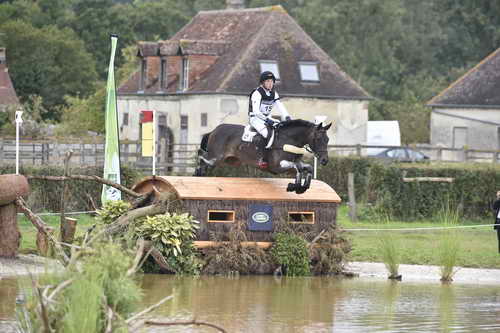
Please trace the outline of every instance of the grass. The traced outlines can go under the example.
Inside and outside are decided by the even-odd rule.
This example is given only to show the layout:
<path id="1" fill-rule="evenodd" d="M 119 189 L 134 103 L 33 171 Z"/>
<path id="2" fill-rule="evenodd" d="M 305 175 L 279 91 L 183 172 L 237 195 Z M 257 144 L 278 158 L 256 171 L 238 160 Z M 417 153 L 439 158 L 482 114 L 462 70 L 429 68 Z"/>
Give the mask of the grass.
<path id="1" fill-rule="evenodd" d="M 37 252 L 36 244 L 36 240 L 37 230 L 30 221 L 23 216 L 18 216 L 18 222 L 19 228 L 21 235 L 21 243 L 19 252 L 24 254 Z M 90 215 L 79 215 L 73 216 L 69 216 L 78 220 L 77 224 L 77 228 L 75 237 L 84 234 L 88 227 L 94 224 L 94 217 Z M 55 229 L 57 236 L 59 236 L 60 220 L 60 216 L 40 216 L 44 222 L 51 226 Z"/>
<path id="2" fill-rule="evenodd" d="M 456 266 L 479 268 L 500 268 L 500 258 L 496 235 L 492 226 L 487 227 L 459 229 L 456 232 L 461 241 L 460 248 L 460 254 L 456 262 Z M 393 231 L 384 232 L 394 237 L 395 241 L 401 244 L 400 263 L 405 264 L 440 265 L 440 260 L 438 254 L 441 240 L 445 231 L 429 230 L 427 231 L 415 231 L 411 232 Z M 383 255 L 379 249 L 380 232 L 374 231 L 353 231 L 348 233 L 347 238 L 351 240 L 353 249 L 349 255 L 349 260 L 355 261 L 378 262 L 384 262 Z M 358 228 L 367 228 L 380 229 L 434 227 L 440 227 L 445 225 L 438 220 L 420 221 L 414 222 L 396 221 L 382 222 L 363 220 L 356 222 L 351 222 L 348 217 L 346 205 L 341 205 L 338 211 L 337 223 L 345 229 Z M 482 220 L 460 220 L 459 225 L 491 224 L 491 218 Z"/>

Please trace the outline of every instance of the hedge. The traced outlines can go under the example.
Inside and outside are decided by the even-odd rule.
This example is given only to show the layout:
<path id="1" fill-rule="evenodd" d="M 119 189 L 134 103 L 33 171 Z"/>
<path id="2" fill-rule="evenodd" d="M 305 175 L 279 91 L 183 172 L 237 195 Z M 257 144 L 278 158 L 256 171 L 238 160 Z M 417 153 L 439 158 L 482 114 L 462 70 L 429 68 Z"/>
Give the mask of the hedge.
<path id="1" fill-rule="evenodd" d="M 375 209 L 399 219 L 410 220 L 435 217 L 445 204 L 459 209 L 461 214 L 468 217 L 482 218 L 491 216 L 491 205 L 497 190 L 500 190 L 500 166 L 493 164 L 470 163 L 436 164 L 387 164 L 371 158 L 345 157 L 331 157 L 328 165 L 318 167 L 318 178 L 332 186 L 340 196 L 345 203 L 347 199 L 347 176 L 349 172 L 354 172 L 356 200 L 360 202 L 370 202 Z M 215 168 L 210 172 L 209 176 L 252 177 L 277 177 L 245 166 L 238 168 L 231 167 Z M 438 182 L 429 182 L 407 183 L 402 181 L 402 177 L 454 177 L 454 183 Z"/>
<path id="2" fill-rule="evenodd" d="M 32 179 L 28 181 L 30 182 L 31 192 L 27 199 L 28 204 L 33 211 L 37 212 L 59 212 L 61 207 L 61 199 L 63 182 Z M 68 190 L 67 199 L 65 207 L 66 211 L 82 211 L 93 210 L 101 206 L 100 200 L 102 188 L 102 184 L 94 181 L 74 180 L 68 180 Z M 30 166 L 26 167 L 20 167 L 19 173 L 25 175 L 62 176 L 64 173 L 64 167 L 54 166 Z M 129 167 L 121 167 L 121 183 L 130 188 L 141 176 L 137 171 Z M 103 167 L 86 167 L 84 168 L 71 168 L 71 173 L 77 175 L 103 175 Z M 9 165 L 0 165 L 0 174 L 11 174 L 15 173 L 15 166 Z"/>
<path id="3" fill-rule="evenodd" d="M 367 158 L 331 157 L 328 165 L 318 167 L 318 178 L 332 186 L 346 203 L 347 199 L 347 173 L 354 172 L 356 200 L 360 202 L 369 202 L 374 209 L 400 219 L 409 220 L 435 217 L 445 204 L 458 208 L 461 214 L 468 217 L 482 218 L 491 216 L 491 205 L 497 190 L 500 190 L 500 166 L 488 163 L 448 164 L 383 164 L 378 160 Z M 32 193 L 27 202 L 37 211 L 60 211 L 61 182 L 35 180 L 31 180 Z M 71 180 L 69 200 L 66 204 L 67 210 L 93 210 L 95 205 L 100 206 L 101 185 L 96 182 Z M 225 167 L 212 169 L 207 176 L 248 177 L 292 177 L 292 175 L 271 175 L 247 166 Z M 21 173 L 27 175 L 63 175 L 63 168 L 50 166 L 20 168 Z M 402 181 L 403 176 L 410 177 L 454 177 L 454 183 L 427 182 L 407 183 Z M 141 176 L 136 170 L 126 167 L 122 167 L 122 184 L 130 188 Z M 102 175 L 103 168 L 74 168 L 70 171 L 74 174 Z M 0 166 L 0 174 L 14 173 L 14 166 Z"/>

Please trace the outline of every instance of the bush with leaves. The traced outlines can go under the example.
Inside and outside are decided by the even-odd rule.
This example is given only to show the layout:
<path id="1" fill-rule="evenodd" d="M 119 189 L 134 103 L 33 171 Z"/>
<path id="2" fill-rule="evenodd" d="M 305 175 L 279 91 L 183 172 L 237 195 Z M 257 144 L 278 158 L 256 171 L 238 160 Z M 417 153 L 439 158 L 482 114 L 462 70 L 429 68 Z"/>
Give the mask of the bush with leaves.
<path id="1" fill-rule="evenodd" d="M 109 200 L 103 205 L 102 209 L 97 211 L 98 216 L 97 219 L 100 222 L 104 224 L 110 224 L 114 222 L 122 215 L 131 208 L 130 203 L 120 200 Z"/>
<path id="2" fill-rule="evenodd" d="M 134 225 L 134 237 L 140 237 L 153 242 L 155 247 L 160 250 L 165 257 L 171 269 L 177 273 L 190 274 L 197 274 L 201 268 L 201 263 L 197 256 L 193 243 L 195 237 L 199 222 L 187 213 L 181 214 L 166 212 L 168 213 L 143 218 L 136 221 Z M 148 273 L 150 265 L 146 265 L 144 269 Z"/>
<path id="3" fill-rule="evenodd" d="M 286 233 L 277 233 L 274 244 L 271 250 L 271 253 L 275 261 L 284 268 L 285 275 L 290 276 L 305 276 L 310 275 L 309 254 L 307 243 L 304 239 L 297 235 Z"/>

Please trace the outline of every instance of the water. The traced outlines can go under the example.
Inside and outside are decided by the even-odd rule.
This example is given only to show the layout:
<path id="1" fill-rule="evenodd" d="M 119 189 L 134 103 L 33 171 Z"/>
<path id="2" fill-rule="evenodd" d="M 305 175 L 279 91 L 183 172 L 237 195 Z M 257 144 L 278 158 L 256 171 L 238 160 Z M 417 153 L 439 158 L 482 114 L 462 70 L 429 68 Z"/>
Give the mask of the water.
<path id="1" fill-rule="evenodd" d="M 173 299 L 156 310 L 153 315 L 169 321 L 197 319 L 221 326 L 228 332 L 455 332 L 500 332 L 500 285 L 451 284 L 443 285 L 439 283 L 394 282 L 374 279 L 344 279 L 328 277 L 290 278 L 277 279 L 271 276 L 225 277 L 180 277 L 161 275 L 146 275 L 141 282 L 145 292 L 143 306 L 148 306 L 169 295 L 174 295 Z M 0 318 L 13 318 L 15 299 L 19 289 L 15 279 L 2 279 L 0 283 Z M 217 332 L 212 327 L 180 327 L 168 328 L 168 332 Z M 165 332 L 167 328 L 155 327 L 149 332 Z"/>

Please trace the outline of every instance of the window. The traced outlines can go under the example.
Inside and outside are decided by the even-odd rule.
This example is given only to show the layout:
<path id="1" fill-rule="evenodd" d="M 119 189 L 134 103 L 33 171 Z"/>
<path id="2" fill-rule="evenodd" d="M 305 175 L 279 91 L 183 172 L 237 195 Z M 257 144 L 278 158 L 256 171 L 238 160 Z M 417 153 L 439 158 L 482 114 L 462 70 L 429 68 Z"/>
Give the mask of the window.
<path id="1" fill-rule="evenodd" d="M 188 129 L 188 116 L 186 115 L 182 115 L 181 118 L 181 129 Z"/>
<path id="2" fill-rule="evenodd" d="M 209 210 L 208 213 L 207 222 L 212 223 L 217 223 L 224 222 L 231 223 L 235 221 L 235 212 L 232 210 Z"/>
<path id="3" fill-rule="evenodd" d="M 293 223 L 314 224 L 315 220 L 315 216 L 314 212 L 288 212 L 288 222 Z"/>
<path id="4" fill-rule="evenodd" d="M 164 90 L 166 88 L 167 84 L 167 77 L 166 72 L 167 66 L 166 68 L 167 63 L 165 58 L 161 58 L 160 67 L 160 90 Z"/>
<path id="5" fill-rule="evenodd" d="M 189 84 L 188 80 L 189 76 L 189 65 L 188 58 L 182 58 L 182 65 L 180 77 L 180 83 L 179 90 L 184 91 L 188 89 L 188 84 Z"/>
<path id="6" fill-rule="evenodd" d="M 301 80 L 307 82 L 319 82 L 320 80 L 318 71 L 318 67 L 317 63 L 311 62 L 299 62 L 299 65 Z"/>
<path id="7" fill-rule="evenodd" d="M 387 152 L 387 156 L 392 158 L 399 159 L 405 159 L 406 157 L 406 153 L 404 149 L 392 149 Z"/>
<path id="8" fill-rule="evenodd" d="M 280 75 L 277 62 L 275 61 L 261 60 L 263 61 L 259 61 L 261 73 L 267 71 L 269 71 L 273 73 L 277 80 L 280 80 Z"/>
<path id="9" fill-rule="evenodd" d="M 128 126 L 129 120 L 129 113 L 127 112 L 123 114 L 123 119 L 122 126 Z"/>
<path id="10" fill-rule="evenodd" d="M 201 113 L 201 125 L 202 127 L 206 127 L 207 125 L 207 113 Z"/>

